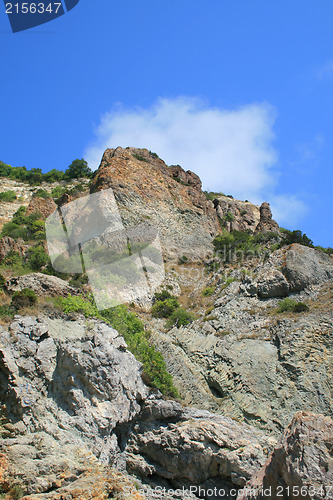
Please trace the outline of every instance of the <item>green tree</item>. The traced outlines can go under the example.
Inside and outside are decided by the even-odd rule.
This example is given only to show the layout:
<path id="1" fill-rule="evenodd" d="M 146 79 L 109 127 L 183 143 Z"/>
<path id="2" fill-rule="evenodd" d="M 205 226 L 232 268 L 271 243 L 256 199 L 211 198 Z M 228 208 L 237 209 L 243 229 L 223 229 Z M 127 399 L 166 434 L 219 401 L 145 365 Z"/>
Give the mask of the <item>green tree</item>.
<path id="1" fill-rule="evenodd" d="M 89 167 L 87 162 L 83 159 L 75 159 L 71 164 L 66 170 L 64 176 L 65 179 L 78 179 L 84 177 L 90 177 L 92 173 L 91 169 Z"/>

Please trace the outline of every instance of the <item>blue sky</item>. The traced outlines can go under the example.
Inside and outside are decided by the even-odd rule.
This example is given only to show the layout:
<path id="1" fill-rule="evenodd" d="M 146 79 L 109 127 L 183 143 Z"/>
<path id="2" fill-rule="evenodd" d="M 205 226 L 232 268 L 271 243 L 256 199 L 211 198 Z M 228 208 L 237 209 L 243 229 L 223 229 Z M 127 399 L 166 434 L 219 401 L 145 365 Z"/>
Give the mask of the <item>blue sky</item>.
<path id="1" fill-rule="evenodd" d="M 332 228 L 333 88 L 333 4 L 331 0 L 274 0 L 177 0 L 97 0 L 82 0 L 70 13 L 45 25 L 12 35 L 3 4 L 0 5 L 0 113 L 0 160 L 10 164 L 41 168 L 45 171 L 66 168 L 74 158 L 85 157 L 95 169 L 105 147 L 127 146 L 149 147 L 169 163 L 179 163 L 186 169 L 192 169 L 202 177 L 205 187 L 258 203 L 265 200 L 271 202 L 273 214 L 280 224 L 291 229 L 300 228 L 318 244 L 333 247 Z"/>

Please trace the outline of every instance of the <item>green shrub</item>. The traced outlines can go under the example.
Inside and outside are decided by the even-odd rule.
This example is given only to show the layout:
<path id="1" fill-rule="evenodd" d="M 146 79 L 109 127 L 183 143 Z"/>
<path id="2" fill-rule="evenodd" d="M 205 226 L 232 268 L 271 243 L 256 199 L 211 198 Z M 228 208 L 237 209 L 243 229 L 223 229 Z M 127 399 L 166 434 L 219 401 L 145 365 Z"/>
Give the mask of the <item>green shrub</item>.
<path id="1" fill-rule="evenodd" d="M 11 190 L 7 190 L 9 191 L 0 192 L 0 201 L 8 202 L 12 202 L 16 200 L 17 197 L 15 191 Z"/>
<path id="2" fill-rule="evenodd" d="M 136 158 L 137 160 L 145 162 L 148 162 L 148 160 L 144 157 L 143 156 L 136 153 L 132 153 L 132 156 Z"/>
<path id="3" fill-rule="evenodd" d="M 213 201 L 219 197 L 221 196 L 225 196 L 225 194 L 221 192 L 216 192 L 204 191 L 204 195 L 205 195 L 207 200 Z"/>
<path id="4" fill-rule="evenodd" d="M 293 312 L 298 313 L 309 311 L 309 306 L 306 304 L 302 302 L 297 302 L 294 307 Z"/>
<path id="5" fill-rule="evenodd" d="M 50 183 L 57 182 L 64 180 L 68 180 L 86 177 L 91 177 L 92 173 L 86 161 L 82 159 L 75 159 L 72 163 L 66 170 L 65 172 L 55 169 L 43 174 L 41 168 L 33 168 L 29 170 L 24 166 L 22 167 L 13 167 L 0 161 L 0 177 L 5 177 L 23 182 L 27 182 L 31 185 L 40 185 L 42 181 Z"/>
<path id="6" fill-rule="evenodd" d="M 84 285 L 88 284 L 88 277 L 86 274 L 80 273 L 81 274 L 76 274 L 72 277 L 70 278 L 69 282 L 70 286 L 76 287 L 79 288 L 83 286 Z"/>
<path id="7" fill-rule="evenodd" d="M 37 212 L 32 213 L 28 216 L 25 215 L 26 210 L 25 207 L 21 207 L 14 215 L 11 221 L 3 225 L 0 237 L 9 236 L 16 240 L 20 238 L 26 241 L 35 240 L 45 240 L 45 223 L 41 218 L 41 214 Z"/>
<path id="8" fill-rule="evenodd" d="M 181 326 L 185 326 L 190 323 L 196 319 L 195 315 L 191 312 L 185 311 L 187 310 L 182 307 L 177 307 L 172 313 L 169 317 L 166 323 L 166 327 L 168 328 L 172 328 L 173 326 L 177 326 L 177 328 Z"/>
<path id="9" fill-rule="evenodd" d="M 60 306 L 64 313 L 68 314 L 69 313 L 80 313 L 87 317 L 100 317 L 98 310 L 96 306 L 93 302 L 91 298 L 87 298 L 83 296 L 72 296 L 70 293 L 68 296 L 63 298 L 59 298 L 56 302 Z"/>
<path id="10" fill-rule="evenodd" d="M 305 303 L 301 302 L 296 302 L 294 299 L 287 297 L 280 303 L 277 309 L 278 314 L 279 313 L 286 312 L 293 312 L 297 313 L 304 312 L 309 310 L 309 308 Z"/>
<path id="11" fill-rule="evenodd" d="M 172 297 L 172 296 L 169 291 L 164 289 L 160 292 L 156 292 L 154 295 L 154 301 L 164 301 L 167 299 Z"/>
<path id="12" fill-rule="evenodd" d="M 313 247 L 313 241 L 306 236 L 308 235 L 302 233 L 302 231 L 298 230 L 291 231 L 287 229 L 283 228 L 281 228 L 281 232 L 283 236 L 283 239 L 280 245 L 280 246 L 294 244 L 292 243 L 297 243 L 306 246 Z"/>
<path id="13" fill-rule="evenodd" d="M 151 312 L 153 317 L 158 318 L 165 318 L 170 317 L 175 310 L 179 307 L 179 303 L 175 297 L 170 297 L 165 300 L 161 301 L 157 301 L 153 306 Z"/>
<path id="14" fill-rule="evenodd" d="M 11 305 L 0 305 L 0 318 L 7 322 L 10 322 L 13 318 L 17 312 L 17 310 Z"/>
<path id="15" fill-rule="evenodd" d="M 5 277 L 1 274 L 0 275 L 0 290 L 2 290 L 6 282 L 6 281 Z"/>
<path id="16" fill-rule="evenodd" d="M 319 250 L 329 255 L 333 255 L 333 248 L 329 247 L 326 248 L 319 246 L 314 247 L 318 250 Z"/>
<path id="17" fill-rule="evenodd" d="M 39 245 L 30 249 L 27 255 L 27 261 L 28 265 L 32 270 L 37 271 L 41 270 L 45 265 L 49 263 L 49 257 L 47 253 L 45 251 L 43 246 Z"/>
<path id="18" fill-rule="evenodd" d="M 223 230 L 221 235 L 220 233 L 214 240 L 213 244 L 215 248 L 216 255 L 226 262 L 238 261 L 247 258 L 252 258 L 266 252 L 266 253 L 270 252 L 270 245 L 276 241 L 280 237 L 275 233 L 259 233 L 254 235 L 247 232 L 234 230 L 230 232 Z"/>
<path id="19" fill-rule="evenodd" d="M 40 188 L 33 192 L 33 197 L 37 197 L 45 199 L 47 199 L 51 197 L 51 194 L 47 191 L 43 189 Z"/>
<path id="20" fill-rule="evenodd" d="M 209 296 L 213 295 L 215 290 L 213 286 L 209 286 L 209 287 L 204 288 L 202 292 L 202 295 L 205 296 Z"/>
<path id="21" fill-rule="evenodd" d="M 178 263 L 181 264 L 179 265 L 184 264 L 188 262 L 188 258 L 184 255 L 183 256 L 179 258 Z"/>
<path id="22" fill-rule="evenodd" d="M 68 297 L 57 299 L 56 303 L 65 313 L 78 312 L 82 313 L 86 318 L 93 317 L 103 319 L 119 332 L 124 337 L 129 349 L 132 353 L 143 365 L 143 378 L 145 382 L 158 389 L 165 395 L 175 397 L 179 395 L 173 384 L 172 377 L 167 371 L 163 357 L 154 347 L 150 345 L 142 321 L 132 312 L 128 311 L 126 307 L 122 305 L 109 309 L 99 311 L 93 301 L 92 296 L 74 296 L 68 295 Z"/>
<path id="23" fill-rule="evenodd" d="M 36 304 L 37 304 L 37 296 L 31 289 L 25 288 L 23 290 L 15 292 L 12 297 L 11 304 L 11 306 L 18 310 L 26 307 L 30 307 Z"/>

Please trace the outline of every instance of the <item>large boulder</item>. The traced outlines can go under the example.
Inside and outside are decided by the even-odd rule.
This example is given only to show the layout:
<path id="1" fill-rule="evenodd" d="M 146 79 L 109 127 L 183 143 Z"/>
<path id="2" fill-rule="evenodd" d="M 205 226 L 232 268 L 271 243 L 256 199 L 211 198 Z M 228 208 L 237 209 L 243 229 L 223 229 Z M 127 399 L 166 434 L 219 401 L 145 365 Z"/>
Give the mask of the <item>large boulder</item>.
<path id="1" fill-rule="evenodd" d="M 239 495 L 238 500 L 252 499 L 257 500 L 267 498 L 263 492 L 269 492 L 269 498 L 276 500 L 280 499 L 285 500 L 300 498 L 322 500 L 333 499 L 333 419 L 320 415 L 303 412 L 298 412 L 286 429 L 282 438 L 272 453 L 264 466 L 250 481 Z"/>
<path id="2" fill-rule="evenodd" d="M 10 278 L 5 284 L 4 288 L 7 292 L 12 293 L 23 290 L 24 288 L 28 288 L 34 291 L 38 297 L 45 295 L 56 297 L 60 296 L 75 295 L 78 291 L 69 285 L 68 282 L 61 279 L 55 276 L 46 275 L 42 273 L 33 273 L 17 277 Z"/>
<path id="3" fill-rule="evenodd" d="M 318 250 L 298 244 L 292 244 L 286 253 L 282 267 L 282 272 L 289 283 L 290 292 L 298 292 L 311 285 L 323 283 L 333 278 L 333 262 L 331 258 L 320 250 Z"/>
<path id="4" fill-rule="evenodd" d="M 148 482 L 154 483 L 156 476 L 168 481 L 175 489 L 181 485 L 189 490 L 190 486 L 205 489 L 212 487 L 225 490 L 227 499 L 230 493 L 230 489 L 242 487 L 266 459 L 267 452 L 275 443 L 275 439 L 267 436 L 252 427 L 240 424 L 225 417 L 214 415 L 208 412 L 183 407 L 178 403 L 172 401 L 148 400 L 144 405 L 137 424 L 133 430 L 126 449 L 127 467 L 130 472 L 146 478 Z"/>
<path id="5" fill-rule="evenodd" d="M 46 492 L 68 483 L 68 473 L 72 469 L 72 483 L 90 467 L 86 459 L 89 454 L 96 464 L 98 458 L 101 463 L 111 464 L 120 450 L 117 435 L 140 412 L 142 401 L 147 397 L 148 391 L 141 378 L 141 365 L 127 349 L 124 339 L 113 329 L 104 323 L 92 320 L 88 331 L 86 321 L 69 321 L 59 318 L 48 318 L 40 319 L 16 316 L 8 331 L 1 329 L 0 342 L 0 402 L 6 406 L 7 422 L 0 444 L 0 451 L 6 455 L 9 464 L 3 482 L 18 481 L 28 494 Z"/>

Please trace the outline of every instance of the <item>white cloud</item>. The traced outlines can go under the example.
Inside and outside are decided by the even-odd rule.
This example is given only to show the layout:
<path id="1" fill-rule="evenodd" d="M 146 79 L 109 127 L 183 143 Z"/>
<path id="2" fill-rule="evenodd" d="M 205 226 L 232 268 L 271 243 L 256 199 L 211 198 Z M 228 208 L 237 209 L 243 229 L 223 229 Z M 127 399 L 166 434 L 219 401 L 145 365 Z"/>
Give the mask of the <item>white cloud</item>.
<path id="1" fill-rule="evenodd" d="M 295 216 L 304 212 L 304 204 L 295 197 L 274 197 L 274 189 L 277 185 L 278 173 L 275 168 L 277 160 L 277 152 L 273 146 L 274 138 L 273 127 L 277 110 L 267 103 L 252 104 L 231 110 L 209 107 L 198 99 L 182 97 L 175 99 L 160 99 L 148 109 L 139 108 L 127 109 L 119 105 L 104 115 L 95 131 L 95 138 L 86 150 L 84 156 L 92 169 L 96 169 L 106 148 L 125 147 L 130 146 L 149 149 L 155 152 L 168 164 L 179 164 L 186 170 L 191 170 L 198 174 L 202 180 L 204 189 L 224 192 L 240 199 L 247 199 L 255 203 L 266 201 L 273 201 L 277 219 L 286 222 L 291 213 Z"/>
<path id="2" fill-rule="evenodd" d="M 295 195 L 289 194 L 276 195 L 272 194 L 269 198 L 269 200 L 271 207 L 273 218 L 278 222 L 280 226 L 290 229 L 298 228 L 297 227 L 298 222 L 305 216 L 308 211 L 307 205 Z"/>
<path id="3" fill-rule="evenodd" d="M 274 184 L 274 176 L 271 170 L 278 156 L 272 145 L 274 137 L 272 129 L 276 111 L 267 104 L 257 104 L 245 106 L 234 110 L 227 110 L 206 107 L 199 99 L 185 98 L 177 99 L 159 99 L 155 105 L 148 109 L 137 108 L 128 110 L 119 106 L 103 116 L 96 132 L 95 141 L 87 149 L 84 155 L 92 169 L 98 168 L 104 149 L 122 146 L 145 147 L 155 152 L 168 164 L 179 164 L 186 170 L 192 170 L 200 176 L 206 188 L 230 192 L 241 198 L 256 198 L 269 185 Z"/>

